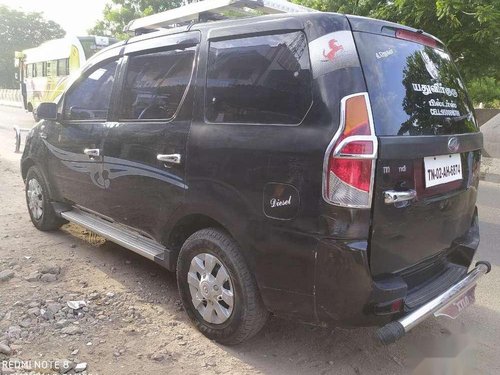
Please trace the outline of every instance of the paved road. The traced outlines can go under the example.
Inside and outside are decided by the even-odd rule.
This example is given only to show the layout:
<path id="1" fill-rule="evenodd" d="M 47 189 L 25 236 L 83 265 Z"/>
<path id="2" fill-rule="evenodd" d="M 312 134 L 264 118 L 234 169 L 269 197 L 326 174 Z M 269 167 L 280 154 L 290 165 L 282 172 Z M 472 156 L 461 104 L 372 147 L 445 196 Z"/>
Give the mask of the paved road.
<path id="1" fill-rule="evenodd" d="M 32 114 L 27 112 L 22 109 L 13 107 L 4 106 L 0 106 L 0 130 L 12 130 L 14 126 L 29 128 L 33 126 L 35 123 L 33 119 Z"/>
<path id="2" fill-rule="evenodd" d="M 310 373 L 363 374 L 380 373 L 387 374 L 409 372 L 409 368 L 423 374 L 437 373 L 442 374 L 500 374 L 500 362 L 498 358 L 500 339 L 500 184 L 481 182 L 478 203 L 482 241 L 476 258 L 490 260 L 494 269 L 478 286 L 476 304 L 464 312 L 457 320 L 429 319 L 396 344 L 383 349 L 372 339 L 373 329 L 337 330 L 317 329 L 274 319 L 257 339 L 234 349 L 227 349 L 227 353 L 235 365 L 234 371 L 238 372 L 240 364 L 244 363 L 259 372 L 275 374 Z M 7 149 L 11 143 L 14 150 L 13 125 L 28 127 L 34 125 L 31 116 L 16 108 L 0 107 L 0 163 L 2 174 L 6 165 L 11 169 L 17 165 L 20 156 Z M 138 265 L 145 274 L 151 269 L 157 270 L 155 265 L 145 262 Z M 198 338 L 205 346 L 214 347 L 214 344 Z M 137 276 L 139 283 L 147 282 L 146 276 Z M 98 268 L 98 261 L 89 265 Z M 0 200 L 5 199 L 6 189 L 3 193 Z M 30 233 L 34 231 L 31 227 L 27 229 Z M 166 308 L 173 308 L 166 302 Z M 168 282 L 172 283 L 173 278 L 168 278 Z M 116 257 L 124 256 L 117 253 Z"/>

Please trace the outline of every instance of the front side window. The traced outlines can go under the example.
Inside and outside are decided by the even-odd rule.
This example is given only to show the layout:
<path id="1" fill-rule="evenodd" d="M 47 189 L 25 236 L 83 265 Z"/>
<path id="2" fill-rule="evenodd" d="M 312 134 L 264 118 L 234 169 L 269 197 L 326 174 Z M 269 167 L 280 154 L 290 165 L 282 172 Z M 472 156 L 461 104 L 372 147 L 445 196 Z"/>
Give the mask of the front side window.
<path id="1" fill-rule="evenodd" d="M 120 110 L 120 120 L 141 120 L 150 119 L 167 120 L 173 118 L 187 89 L 192 74 L 193 62 L 195 54 L 195 47 L 186 49 L 165 51 L 141 55 L 131 56 L 128 65 Z"/>
<path id="2" fill-rule="evenodd" d="M 206 88 L 206 118 L 209 122 L 228 123 L 282 124 L 299 124 L 306 114 L 312 102 L 310 63 L 306 38 L 302 31 L 282 34 L 259 36 L 211 42 L 210 46 Z"/>
<path id="3" fill-rule="evenodd" d="M 65 96 L 64 103 L 64 118 L 68 120 L 105 120 L 108 114 L 115 73 L 118 61 L 111 61 L 93 70 L 84 78 L 76 83 L 68 92 Z"/>

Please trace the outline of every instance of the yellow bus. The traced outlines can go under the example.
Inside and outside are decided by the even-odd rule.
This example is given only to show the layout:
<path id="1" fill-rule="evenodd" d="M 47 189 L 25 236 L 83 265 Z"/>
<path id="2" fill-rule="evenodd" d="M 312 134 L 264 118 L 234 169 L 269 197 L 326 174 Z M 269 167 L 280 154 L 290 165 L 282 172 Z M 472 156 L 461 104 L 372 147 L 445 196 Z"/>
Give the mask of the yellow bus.
<path id="1" fill-rule="evenodd" d="M 64 89 L 68 77 L 78 71 L 85 61 L 98 51 L 114 43 L 117 39 L 100 36 L 77 36 L 47 41 L 38 47 L 24 50 L 15 54 L 15 62 L 18 69 L 18 79 L 20 83 L 24 107 L 27 111 L 32 112 L 36 121 L 36 108 L 40 102 L 57 102 Z"/>

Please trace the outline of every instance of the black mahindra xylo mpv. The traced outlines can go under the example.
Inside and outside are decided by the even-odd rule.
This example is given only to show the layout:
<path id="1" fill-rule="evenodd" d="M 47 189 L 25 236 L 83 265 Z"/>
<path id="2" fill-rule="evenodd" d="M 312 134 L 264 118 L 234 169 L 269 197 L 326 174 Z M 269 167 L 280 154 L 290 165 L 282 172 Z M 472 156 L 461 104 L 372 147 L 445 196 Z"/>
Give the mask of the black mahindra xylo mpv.
<path id="1" fill-rule="evenodd" d="M 478 278 L 490 270 L 488 262 L 479 262 L 467 273 L 480 240 L 476 204 L 482 141 L 467 92 L 450 55 L 439 40 L 421 31 L 379 20 L 328 13 L 302 13 L 196 24 L 137 36 L 97 53 L 68 87 L 58 104 L 44 102 L 38 109 L 39 122 L 28 137 L 21 163 L 29 214 L 39 230 L 54 230 L 69 220 L 177 272 L 180 295 L 189 317 L 204 335 L 225 344 L 236 344 L 259 332 L 270 313 L 318 325 L 360 326 L 379 325 L 378 337 L 389 344 L 430 315 L 455 316 L 474 301 L 474 289 Z"/>

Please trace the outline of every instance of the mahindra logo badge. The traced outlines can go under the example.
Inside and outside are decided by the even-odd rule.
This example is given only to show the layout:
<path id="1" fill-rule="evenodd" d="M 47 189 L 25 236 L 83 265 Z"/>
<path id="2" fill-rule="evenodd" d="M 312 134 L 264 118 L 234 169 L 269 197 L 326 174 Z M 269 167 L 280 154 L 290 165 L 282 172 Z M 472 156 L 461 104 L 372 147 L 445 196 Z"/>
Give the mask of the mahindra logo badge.
<path id="1" fill-rule="evenodd" d="M 460 146 L 460 145 L 459 141 L 457 137 L 450 137 L 448 143 L 448 148 L 450 152 L 457 152 Z"/>

